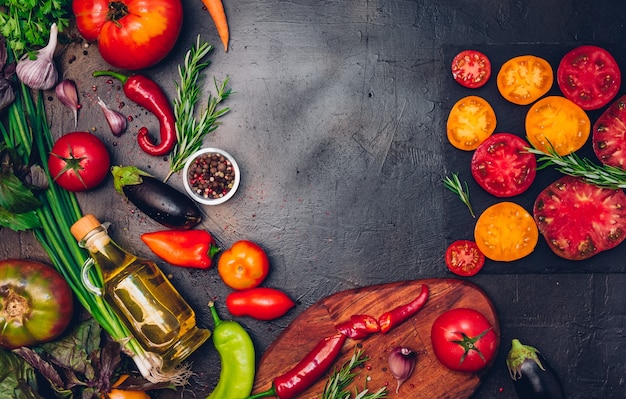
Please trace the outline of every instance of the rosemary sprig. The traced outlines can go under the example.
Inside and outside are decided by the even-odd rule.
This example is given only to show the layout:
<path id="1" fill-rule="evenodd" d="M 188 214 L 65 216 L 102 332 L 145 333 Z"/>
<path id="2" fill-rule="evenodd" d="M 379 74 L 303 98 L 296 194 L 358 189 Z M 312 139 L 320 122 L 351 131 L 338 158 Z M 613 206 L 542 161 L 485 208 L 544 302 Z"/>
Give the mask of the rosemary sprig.
<path id="1" fill-rule="evenodd" d="M 347 361 L 338 369 L 333 372 L 326 383 L 321 399 L 350 399 L 350 392 L 345 390 L 358 373 L 352 371 L 370 359 L 364 355 L 364 350 L 356 348 L 351 358 Z M 369 393 L 368 388 L 360 392 L 355 388 L 355 399 L 378 399 L 387 397 L 387 391 L 386 387 L 382 387 L 377 392 Z"/>
<path id="2" fill-rule="evenodd" d="M 176 97 L 174 101 L 174 108 L 177 142 L 169 156 L 170 170 L 163 181 L 167 181 L 171 175 L 181 170 L 187 158 L 201 147 L 206 134 L 215 130 L 219 125 L 216 120 L 231 110 L 227 107 L 218 109 L 218 104 L 227 99 L 231 93 L 231 89 L 227 87 L 229 82 L 229 76 L 221 83 L 214 79 L 215 87 L 217 92 L 215 96 L 209 94 L 206 107 L 200 114 L 199 118 L 196 117 L 196 106 L 199 100 L 200 90 L 198 84 L 202 70 L 206 68 L 211 62 L 203 60 L 214 47 L 208 43 L 201 40 L 198 35 L 196 45 L 187 52 L 183 65 L 179 65 L 178 70 L 180 78 L 180 84 L 176 82 Z"/>
<path id="3" fill-rule="evenodd" d="M 457 173 L 452 173 L 452 178 L 446 176 L 443 180 L 444 186 L 453 192 L 458 195 L 461 200 L 467 207 L 472 217 L 475 218 L 475 214 L 471 205 L 469 194 L 469 188 L 466 181 L 464 185 L 460 180 Z"/>
<path id="4" fill-rule="evenodd" d="M 563 156 L 559 155 L 551 146 L 546 153 L 534 147 L 525 150 L 538 156 L 537 161 L 542 163 L 537 169 L 543 169 L 549 166 L 555 166 L 555 169 L 564 174 L 576 177 L 580 177 L 589 183 L 601 187 L 613 189 L 626 189 L 626 171 L 620 168 L 607 165 L 598 165 L 586 158 L 581 158 L 574 153 Z"/>

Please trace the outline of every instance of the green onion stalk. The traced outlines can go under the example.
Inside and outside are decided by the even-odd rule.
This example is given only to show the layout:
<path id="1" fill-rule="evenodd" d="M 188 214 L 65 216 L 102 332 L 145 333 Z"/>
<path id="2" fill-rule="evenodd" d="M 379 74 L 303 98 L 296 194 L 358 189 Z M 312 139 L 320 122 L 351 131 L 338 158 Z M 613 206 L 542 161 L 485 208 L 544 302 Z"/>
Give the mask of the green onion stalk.
<path id="1" fill-rule="evenodd" d="M 93 293 L 86 288 L 81 279 L 81 268 L 89 258 L 88 252 L 82 248 L 70 232 L 70 226 L 83 216 L 75 194 L 50 183 L 47 188 L 37 194 L 41 205 L 35 212 L 41 225 L 33 228 L 34 235 L 50 258 L 51 262 L 59 273 L 65 278 L 78 300 L 82 305 L 113 339 L 120 343 L 125 353 L 131 357 L 144 377 L 152 382 L 170 381 L 177 385 L 185 385 L 191 373 L 187 366 L 174 371 L 175 375 L 163 375 L 150 353 L 145 351 L 138 341 L 102 297 Z M 8 129 L 0 125 L 6 146 L 14 150 L 25 164 L 37 164 L 44 169 L 49 182 L 52 182 L 46 158 L 54 144 L 45 112 L 42 90 L 36 93 L 37 101 L 33 100 L 35 93 L 30 91 L 24 84 L 20 84 L 15 100 L 8 108 Z M 98 284 L 102 284 L 101 276 L 92 269 L 91 278 Z"/>

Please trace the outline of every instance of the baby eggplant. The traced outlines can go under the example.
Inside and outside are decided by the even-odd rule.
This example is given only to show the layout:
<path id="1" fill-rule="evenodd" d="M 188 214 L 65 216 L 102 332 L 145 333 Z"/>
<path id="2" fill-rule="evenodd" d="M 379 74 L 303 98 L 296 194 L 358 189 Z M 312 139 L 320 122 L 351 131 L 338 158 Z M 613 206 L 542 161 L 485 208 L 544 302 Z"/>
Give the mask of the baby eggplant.
<path id="1" fill-rule="evenodd" d="M 506 361 L 510 376 L 515 382 L 515 389 L 520 399 L 562 399 L 565 397 L 562 385 L 558 376 L 548 363 L 546 359 L 532 346 L 524 345 L 517 339 L 512 339 L 512 347 L 507 356 Z"/>
<path id="2" fill-rule="evenodd" d="M 130 166 L 114 166 L 111 172 L 114 178 L 115 189 L 124 196 L 140 210 L 155 221 L 169 228 L 185 230 L 192 228 L 201 222 L 202 214 L 197 204 L 183 193 L 136 167 Z"/>

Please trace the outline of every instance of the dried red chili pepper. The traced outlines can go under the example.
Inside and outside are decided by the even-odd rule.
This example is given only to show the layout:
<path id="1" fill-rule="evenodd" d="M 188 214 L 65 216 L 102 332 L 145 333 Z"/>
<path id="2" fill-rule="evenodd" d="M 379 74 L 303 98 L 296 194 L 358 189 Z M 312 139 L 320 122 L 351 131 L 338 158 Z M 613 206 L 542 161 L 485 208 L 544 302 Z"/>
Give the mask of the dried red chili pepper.
<path id="1" fill-rule="evenodd" d="M 112 71 L 97 71 L 93 73 L 93 77 L 104 76 L 110 76 L 120 80 L 122 82 L 124 92 L 128 99 L 143 107 L 152 113 L 158 118 L 160 126 L 160 144 L 155 144 L 150 136 L 147 127 L 140 128 L 137 139 L 140 147 L 143 151 L 150 155 L 159 156 L 168 154 L 173 148 L 177 141 L 175 125 L 175 118 L 172 106 L 167 96 L 157 84 L 149 78 L 143 75 L 136 74 L 128 76 Z"/>
<path id="2" fill-rule="evenodd" d="M 280 399 L 291 399 L 302 393 L 320 379 L 336 360 L 347 337 L 342 334 L 337 334 L 325 338 L 320 341 L 313 350 L 306 355 L 297 365 L 287 372 L 282 375 L 275 378 L 270 389 L 266 391 L 250 396 L 245 399 L 255 399 L 270 396 L 274 396 Z"/>
<path id="3" fill-rule="evenodd" d="M 400 324 L 417 313 L 424 305 L 428 298 L 429 292 L 428 287 L 424 284 L 422 284 L 420 294 L 412 301 L 406 304 L 402 305 L 382 314 L 378 319 L 378 323 L 380 327 L 380 333 L 384 334 L 396 326 Z"/>
<path id="4" fill-rule="evenodd" d="M 341 323 L 335 326 L 336 330 L 349 338 L 357 340 L 362 339 L 372 334 L 380 331 L 380 327 L 378 321 L 373 317 L 368 315 L 364 315 L 352 315 L 349 320 Z"/>
<path id="5" fill-rule="evenodd" d="M 204 230 L 164 230 L 153 232 L 145 233 L 141 235 L 142 241 L 158 256 L 165 261 L 173 265 L 205 269 L 210 267 L 214 256 L 220 249 L 215 243 L 214 239 L 210 233 Z"/>

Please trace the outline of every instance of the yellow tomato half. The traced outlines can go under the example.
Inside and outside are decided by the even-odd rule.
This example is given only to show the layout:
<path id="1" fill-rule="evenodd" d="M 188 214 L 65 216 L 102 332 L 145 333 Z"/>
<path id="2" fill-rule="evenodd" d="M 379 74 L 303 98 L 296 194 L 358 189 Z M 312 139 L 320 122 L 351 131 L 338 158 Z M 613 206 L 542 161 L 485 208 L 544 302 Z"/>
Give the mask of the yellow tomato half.
<path id="1" fill-rule="evenodd" d="M 494 111 L 490 104 L 483 98 L 478 96 L 468 96 L 459 100 L 452 108 L 449 114 L 447 122 L 447 136 L 450 143 L 455 147 L 461 150 L 470 151 L 475 149 L 494 132 L 496 125 L 496 116 Z"/>
<path id="2" fill-rule="evenodd" d="M 504 63 L 497 76 L 497 86 L 500 93 L 505 99 L 515 104 L 522 105 L 527 105 L 535 101 L 548 92 L 553 85 L 554 77 L 553 71 L 550 65 L 545 59 L 531 55 L 521 55 L 513 58 Z"/>

